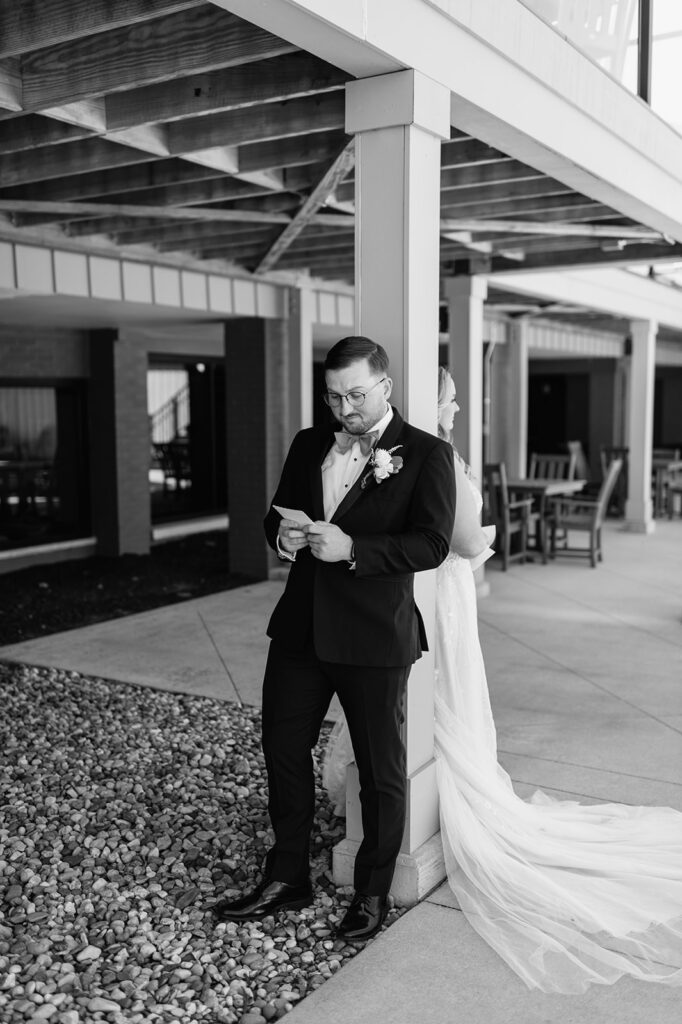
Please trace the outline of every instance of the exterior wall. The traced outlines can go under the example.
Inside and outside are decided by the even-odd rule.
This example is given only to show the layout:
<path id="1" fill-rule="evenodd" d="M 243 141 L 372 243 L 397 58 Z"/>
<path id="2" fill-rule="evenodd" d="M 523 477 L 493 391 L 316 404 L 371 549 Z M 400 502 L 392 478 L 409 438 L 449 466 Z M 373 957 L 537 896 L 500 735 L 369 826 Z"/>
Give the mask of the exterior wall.
<path id="1" fill-rule="evenodd" d="M 40 380 L 66 378 L 85 378 L 89 375 L 88 335 L 86 331 L 55 328 L 44 326 L 33 327 L 0 325 L 0 378 Z"/>
<path id="2" fill-rule="evenodd" d="M 287 322 L 247 318 L 229 321 L 226 325 L 225 344 L 227 406 L 227 453 L 230 527 L 229 544 L 231 570 L 259 579 L 267 578 L 269 570 L 278 562 L 264 540 L 262 523 L 281 472 L 288 444 L 289 407 L 288 384 L 289 337 Z"/>

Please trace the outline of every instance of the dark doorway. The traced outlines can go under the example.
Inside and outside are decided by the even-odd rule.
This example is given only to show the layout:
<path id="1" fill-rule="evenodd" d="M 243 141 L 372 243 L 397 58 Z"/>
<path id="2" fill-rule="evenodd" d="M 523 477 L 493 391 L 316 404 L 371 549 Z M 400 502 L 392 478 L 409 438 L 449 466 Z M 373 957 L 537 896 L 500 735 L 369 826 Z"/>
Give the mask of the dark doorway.
<path id="1" fill-rule="evenodd" d="M 150 487 L 152 522 L 195 517 L 227 510 L 225 371 L 223 361 L 206 358 L 200 361 L 155 360 L 150 365 L 148 376 L 148 404 L 151 444 Z"/>
<path id="2" fill-rule="evenodd" d="M 589 433 L 589 374 L 544 373 L 530 374 L 529 381 L 528 422 L 528 442 L 529 454 L 533 452 L 542 453 L 565 452 L 567 440 L 580 439 L 585 449 Z"/>

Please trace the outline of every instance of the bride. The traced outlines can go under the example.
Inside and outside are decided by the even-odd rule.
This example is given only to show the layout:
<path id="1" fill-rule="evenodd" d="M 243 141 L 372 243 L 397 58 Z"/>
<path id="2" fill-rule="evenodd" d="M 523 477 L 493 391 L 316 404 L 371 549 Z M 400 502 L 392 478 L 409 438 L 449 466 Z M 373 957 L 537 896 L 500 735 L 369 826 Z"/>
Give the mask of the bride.
<path id="1" fill-rule="evenodd" d="M 682 985 L 682 813 L 669 808 L 632 806 L 617 804 L 584 805 L 555 799 L 538 790 L 528 801 L 515 796 L 510 778 L 497 761 L 496 736 L 478 633 L 474 569 L 491 554 L 489 531 L 478 524 L 482 499 L 456 452 L 457 513 L 449 555 L 437 571 L 435 737 L 442 839 L 449 884 L 470 924 L 529 986 L 546 992 L 581 993 L 592 983 L 611 984 L 625 975 L 644 981 Z M 344 721 L 335 725 L 325 756 L 323 780 L 338 813 L 343 813 L 346 764 L 354 758 Z M 453 379 L 442 367 L 439 372 L 439 432 L 449 439 L 457 406 Z"/>

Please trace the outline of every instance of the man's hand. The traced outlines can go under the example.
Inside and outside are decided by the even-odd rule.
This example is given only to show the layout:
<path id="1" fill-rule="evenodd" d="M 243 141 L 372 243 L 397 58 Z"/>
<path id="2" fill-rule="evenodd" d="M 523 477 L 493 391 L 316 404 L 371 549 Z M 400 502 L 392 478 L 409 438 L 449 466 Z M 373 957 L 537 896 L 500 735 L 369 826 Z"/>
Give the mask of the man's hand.
<path id="1" fill-rule="evenodd" d="M 352 538 L 335 525 L 324 521 L 316 521 L 311 525 L 307 525 L 304 529 L 313 556 L 320 560 L 328 562 L 347 561 L 351 560 Z"/>
<path id="2" fill-rule="evenodd" d="M 293 553 L 308 546 L 308 540 L 301 525 L 292 520 L 282 519 L 279 525 L 278 535 L 280 546 L 287 551 Z"/>

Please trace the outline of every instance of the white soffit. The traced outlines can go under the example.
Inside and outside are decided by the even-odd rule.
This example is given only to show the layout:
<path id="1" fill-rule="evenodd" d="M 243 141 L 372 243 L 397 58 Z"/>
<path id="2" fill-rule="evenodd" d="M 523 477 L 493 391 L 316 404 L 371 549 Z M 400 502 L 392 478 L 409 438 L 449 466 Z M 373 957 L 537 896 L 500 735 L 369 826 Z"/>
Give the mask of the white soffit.
<path id="1" fill-rule="evenodd" d="M 682 331 L 682 292 L 625 270 L 605 268 L 547 273 L 522 273 L 489 275 L 488 280 L 493 286 L 516 294 L 566 303 L 629 319 L 652 320 L 669 327 Z"/>
<path id="2" fill-rule="evenodd" d="M 682 241 L 682 138 L 640 101 L 520 3 L 505 0 L 363 0 L 273 0 L 257 4 L 250 0 L 213 0 L 218 5 L 298 45 L 361 78 L 411 67 L 451 89 L 453 123 L 459 128 L 631 218 Z"/>

